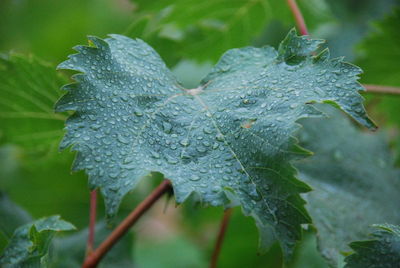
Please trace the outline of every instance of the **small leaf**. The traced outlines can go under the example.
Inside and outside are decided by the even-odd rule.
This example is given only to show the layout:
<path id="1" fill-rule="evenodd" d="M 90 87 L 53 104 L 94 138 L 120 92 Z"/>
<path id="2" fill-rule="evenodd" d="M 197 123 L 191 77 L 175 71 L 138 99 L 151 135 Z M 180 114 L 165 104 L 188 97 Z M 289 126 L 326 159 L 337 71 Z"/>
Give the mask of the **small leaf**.
<path id="1" fill-rule="evenodd" d="M 290 256 L 295 242 L 301 238 L 301 224 L 311 222 L 299 194 L 309 191 L 309 187 L 295 178 L 296 170 L 289 164 L 292 160 L 306 156 L 310 152 L 300 149 L 292 135 L 300 126 L 295 122 L 301 118 L 322 115 L 309 103 L 320 102 L 334 103 L 367 127 L 374 128 L 374 124 L 367 116 L 362 105 L 362 99 L 357 91 L 364 89 L 356 82 L 360 69 L 339 59 L 329 59 L 327 50 L 322 55 L 312 56 L 320 41 L 297 36 L 292 30 L 277 51 L 271 47 L 256 48 L 250 47 L 230 50 L 223 55 L 219 62 L 196 89 L 184 89 L 176 80 L 155 51 L 141 40 L 133 40 L 116 34 L 104 40 L 93 37 L 89 38 L 94 46 L 79 46 L 75 48 L 81 53 L 73 55 L 58 67 L 82 72 L 73 77 L 78 82 L 64 87 L 68 92 L 57 104 L 57 111 L 76 110 L 75 114 L 67 120 L 67 133 L 61 144 L 62 149 L 71 145 L 78 152 L 74 167 L 75 170 L 85 169 L 89 175 L 89 183 L 92 189 L 99 187 L 105 198 L 107 214 L 111 216 L 115 215 L 122 197 L 134 187 L 140 179 L 151 172 L 160 172 L 172 181 L 177 202 L 181 203 L 192 194 L 198 194 L 203 203 L 215 206 L 230 206 L 233 200 L 241 205 L 245 214 L 253 217 L 261 232 L 261 246 L 264 251 L 275 239 L 279 240 L 286 256 Z"/>
<path id="2" fill-rule="evenodd" d="M 61 231 L 66 231 L 76 229 L 73 225 L 63 220 L 61 220 L 59 216 L 50 216 L 52 217 L 43 218 L 22 226 L 16 229 L 8 245 L 5 249 L 0 259 L 1 267 L 9 268 L 26 267 L 42 267 L 41 264 L 47 262 L 47 256 L 50 242 L 55 233 Z"/>
<path id="3" fill-rule="evenodd" d="M 353 242 L 349 245 L 355 252 L 347 257 L 345 258 L 346 264 L 345 268 L 363 268 L 367 267 L 386 268 L 395 268 L 399 267 L 400 261 L 400 227 L 396 225 L 386 224 L 381 224 L 377 225 L 372 225 L 375 229 L 370 240 Z"/>

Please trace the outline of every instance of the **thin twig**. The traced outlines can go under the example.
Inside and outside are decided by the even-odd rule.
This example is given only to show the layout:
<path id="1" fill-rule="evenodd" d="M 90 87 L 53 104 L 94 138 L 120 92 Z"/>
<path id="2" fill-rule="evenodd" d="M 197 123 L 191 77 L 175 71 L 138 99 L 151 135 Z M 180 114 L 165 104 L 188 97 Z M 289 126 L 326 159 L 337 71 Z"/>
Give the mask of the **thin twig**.
<path id="1" fill-rule="evenodd" d="M 222 219 L 219 231 L 214 249 L 211 260 L 210 264 L 210 268 L 216 268 L 217 266 L 218 259 L 222 246 L 222 245 L 225 235 L 233 209 L 229 207 L 224 213 L 223 219 Z"/>
<path id="2" fill-rule="evenodd" d="M 89 232 L 88 236 L 87 245 L 86 255 L 90 255 L 93 251 L 94 247 L 95 231 L 96 218 L 97 202 L 97 190 L 93 190 L 90 194 L 90 211 L 89 228 Z"/>
<path id="3" fill-rule="evenodd" d="M 366 88 L 366 92 L 375 93 L 387 94 L 394 95 L 400 95 L 400 88 L 398 87 L 385 86 L 368 84 L 364 84 L 362 85 Z"/>
<path id="4" fill-rule="evenodd" d="M 100 261 L 105 255 L 113 246 L 133 225 L 159 198 L 172 189 L 170 181 L 164 180 L 155 190 L 147 196 L 145 200 L 140 203 L 120 224 L 100 245 L 98 248 L 93 251 L 93 253 L 87 256 L 82 267 L 85 268 L 93 268 L 97 266 Z"/>
<path id="5" fill-rule="evenodd" d="M 301 35 L 309 35 L 303 16 L 295 0 L 287 0 L 289 6 L 294 16 L 296 23 Z"/>

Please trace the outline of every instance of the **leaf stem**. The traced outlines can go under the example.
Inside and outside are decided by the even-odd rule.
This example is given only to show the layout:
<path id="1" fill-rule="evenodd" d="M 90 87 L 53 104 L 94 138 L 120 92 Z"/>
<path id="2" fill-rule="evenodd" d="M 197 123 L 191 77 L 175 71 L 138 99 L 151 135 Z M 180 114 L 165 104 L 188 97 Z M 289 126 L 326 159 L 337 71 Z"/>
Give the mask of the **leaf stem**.
<path id="1" fill-rule="evenodd" d="M 395 95 L 400 95 L 400 88 L 398 87 L 385 86 L 369 84 L 364 84 L 362 85 L 366 88 L 366 92 L 371 93 L 377 93 Z"/>
<path id="2" fill-rule="evenodd" d="M 85 268 L 93 268 L 97 266 L 100 261 L 105 255 L 114 245 L 137 221 L 158 199 L 166 193 L 172 190 L 171 184 L 169 180 L 164 180 L 161 184 L 140 203 L 116 228 L 100 245 L 97 249 L 94 250 L 92 254 L 88 255 L 85 260 L 82 267 Z"/>
<path id="3" fill-rule="evenodd" d="M 300 9 L 299 8 L 296 2 L 296 0 L 287 0 L 287 2 L 294 16 L 296 23 L 301 35 L 309 35 L 306 24 Z"/>
<path id="4" fill-rule="evenodd" d="M 96 189 L 90 192 L 90 206 L 89 233 L 87 242 L 87 246 L 86 255 L 90 255 L 93 251 L 94 247 L 95 231 L 96 218 L 97 202 L 97 191 Z"/>
<path id="5" fill-rule="evenodd" d="M 216 242 L 212 256 L 210 264 L 210 268 L 216 268 L 217 266 L 218 259 L 222 246 L 222 245 L 225 235 L 233 209 L 229 207 L 224 213 L 223 219 L 222 219 Z"/>

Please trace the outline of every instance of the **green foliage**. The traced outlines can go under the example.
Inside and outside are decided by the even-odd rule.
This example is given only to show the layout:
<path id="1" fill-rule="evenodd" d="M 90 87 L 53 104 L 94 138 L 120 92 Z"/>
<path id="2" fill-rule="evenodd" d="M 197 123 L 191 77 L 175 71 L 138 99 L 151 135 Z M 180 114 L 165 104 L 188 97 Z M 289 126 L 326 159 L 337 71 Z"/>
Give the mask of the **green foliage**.
<path id="1" fill-rule="evenodd" d="M 69 223 L 63 220 L 61 220 L 59 216 L 51 216 L 49 217 L 40 219 L 28 224 L 22 226 L 16 229 L 8 245 L 5 249 L 0 259 L 1 266 L 6 268 L 21 267 L 21 268 L 28 267 L 44 267 L 47 265 L 48 257 L 48 253 L 50 242 L 56 232 L 72 230 L 76 228 Z"/>
<path id="2" fill-rule="evenodd" d="M 371 28 L 370 21 L 382 17 L 391 10 L 397 0 L 379 0 L 381 1 L 369 0 L 358 1 L 356 0 L 346 0 L 324 1 L 317 0 L 321 6 L 323 1 L 327 7 L 325 12 L 329 14 L 331 18 L 323 20 L 323 23 L 318 23 L 317 25 L 313 25 L 316 29 L 312 32 L 323 38 L 327 39 L 328 45 L 332 50 L 332 55 L 337 56 L 346 56 L 346 60 L 353 60 L 357 54 L 354 47 L 362 38 L 366 36 Z M 314 1 L 306 1 L 311 5 L 319 5 Z M 321 10 L 317 10 L 316 12 L 321 12 Z"/>
<path id="3" fill-rule="evenodd" d="M 387 268 L 397 268 L 400 262 L 400 229 L 398 225 L 382 224 L 377 225 L 373 225 L 374 229 L 375 229 L 370 240 L 353 242 L 349 246 L 356 252 L 345 258 L 347 268 L 362 268 L 366 267 Z"/>
<path id="4" fill-rule="evenodd" d="M 105 198 L 107 214 L 111 216 L 115 214 L 123 196 L 135 186 L 139 179 L 151 172 L 159 171 L 172 181 L 176 200 L 181 203 L 193 193 L 199 195 L 202 202 L 216 206 L 230 206 L 231 202 L 240 204 L 245 214 L 253 216 L 261 232 L 261 248 L 266 250 L 274 238 L 280 241 L 286 256 L 290 256 L 295 242 L 301 238 L 301 225 L 310 221 L 299 194 L 309 190 L 308 186 L 297 180 L 290 161 L 308 153 L 296 146 L 291 134 L 298 129 L 296 121 L 300 118 L 320 115 L 310 102 L 331 102 L 339 106 L 367 127 L 373 128 L 374 124 L 366 116 L 358 90 L 362 90 L 356 79 L 361 70 L 338 59 L 329 60 L 329 52 L 325 50 L 316 56 L 311 56 L 322 41 L 298 37 L 292 30 L 281 44 L 278 51 L 270 47 L 234 49 L 227 52 L 198 88 L 188 90 L 181 87 L 154 50 L 141 41 L 115 35 L 107 39 L 90 38 L 92 47 L 76 46 L 80 53 L 70 56 L 69 60 L 61 64 L 60 68 L 80 71 L 73 78 L 78 82 L 64 87 L 68 92 L 57 104 L 57 111 L 76 110 L 75 114 L 68 119 L 66 136 L 61 145 L 62 149 L 70 145 L 78 152 L 74 170 L 86 169 L 92 189 L 99 187 Z"/>
<path id="5" fill-rule="evenodd" d="M 398 64 L 400 60 L 400 53 L 399 49 L 400 43 L 400 34 L 398 30 L 400 26 L 400 8 L 380 22 L 375 24 L 375 32 L 368 37 L 360 46 L 360 52 L 364 56 L 361 56 L 358 62 L 362 67 L 365 73 L 362 81 L 366 83 L 377 84 L 392 86 L 400 86 L 400 79 L 398 69 Z M 385 96 L 378 99 L 377 104 L 372 107 L 378 115 L 378 118 L 381 118 L 382 122 L 393 123 L 400 127 L 400 120 L 398 116 L 398 108 L 400 104 L 400 99 L 395 96 Z"/>
<path id="6" fill-rule="evenodd" d="M 65 216 L 77 218 L 76 224 L 80 225 L 87 221 L 76 213 L 81 208 L 86 210 L 86 202 L 87 192 L 84 174 L 70 175 L 70 167 L 73 156 L 64 151 L 61 155 L 58 151 L 58 146 L 63 134 L 62 128 L 67 114 L 55 114 L 54 109 L 54 103 L 61 95 L 59 88 L 68 81 L 66 77 L 56 72 L 55 66 L 41 61 L 34 57 L 11 53 L 0 58 L 0 144 L 8 144 L 0 150 L 0 189 L 7 192 L 10 196 L 29 211 L 35 217 L 43 215 L 43 207 L 47 208 L 47 213 L 52 214 L 61 213 Z M 60 187 L 60 181 L 71 182 L 64 185 Z M 26 194 L 27 189 L 31 190 L 30 195 Z M 76 197 L 71 199 L 71 195 Z"/>
<path id="7" fill-rule="evenodd" d="M 400 43 L 400 35 L 398 29 L 400 26 L 400 9 L 399 7 L 382 21 L 375 23 L 375 31 L 364 41 L 359 45 L 361 57 L 357 60 L 365 72 L 363 79 L 364 83 L 378 84 L 390 86 L 400 86 L 400 78 L 398 69 L 400 58 L 400 53 L 399 49 Z M 386 125 L 391 127 L 396 146 L 400 149 L 400 140 L 398 134 L 400 130 L 400 119 L 399 115 L 400 99 L 398 96 L 378 96 L 368 99 L 369 109 L 380 125 Z M 397 149 L 397 163 L 400 164 L 400 153 Z"/>
<path id="8" fill-rule="evenodd" d="M 5 235 L 9 239 L 12 235 L 14 230 L 18 227 L 30 221 L 31 219 L 30 215 L 24 210 L 17 205 L 10 201 L 8 197 L 3 193 L 0 192 L 0 218 L 3 220 L 0 224 L 0 228 L 1 234 Z"/>
<path id="9" fill-rule="evenodd" d="M 201 1 L 190 1 L 184 0 L 172 1 L 152 1 L 140 0 L 134 2 L 136 8 L 134 20 L 125 34 L 132 37 L 140 37 L 158 51 L 169 64 L 173 64 L 182 58 L 191 58 L 199 61 L 210 60 L 215 61 L 228 49 L 247 45 L 255 40 L 263 31 L 265 26 L 275 18 L 284 18 L 285 22 L 291 20 L 290 12 L 283 1 L 259 0 L 248 1 L 244 0 Z M 213 49 L 207 49 L 210 45 Z"/>
<path id="10" fill-rule="evenodd" d="M 132 6 L 124 1 L 96 0 L 72 0 L 64 1 L 42 0 L 39 2 L 35 0 L 25 0 L 21 1 L 7 0 L 2 0 L 0 3 L 0 34 L 1 38 L 0 47 L 0 51 L 16 51 L 20 53 L 31 53 L 53 63 L 61 61 L 74 44 L 85 41 L 88 33 L 103 35 L 112 32 L 121 33 L 125 30 L 132 19 Z"/>
<path id="11" fill-rule="evenodd" d="M 32 220 L 31 219 L 30 215 L 24 210 L 17 205 L 12 202 L 4 193 L 0 192 L 0 216 L 1 220 L 0 225 L 0 250 L 4 250 L 3 249 L 5 245 L 11 237 L 15 229 L 20 226 Z"/>
<path id="12" fill-rule="evenodd" d="M 27 149 L 34 150 L 56 148 L 62 133 L 63 122 L 66 118 L 65 114 L 56 114 L 53 109 L 54 103 L 59 97 L 60 93 L 57 89 L 63 84 L 67 82 L 66 78 L 60 75 L 55 71 L 53 66 L 44 63 L 33 57 L 26 57 L 14 54 L 11 54 L 0 59 L 0 123 L 1 127 L 0 132 L 0 141 L 3 143 L 11 143 L 20 145 Z"/>
<path id="13" fill-rule="evenodd" d="M 82 0 L 60 1 L 0 0 L 0 215 L 0 250 L 4 249 L 17 227 L 43 215 L 62 214 L 83 230 L 73 235 L 51 239 L 55 231 L 39 231 L 32 224 L 27 230 L 20 260 L 31 265 L 54 267 L 79 267 L 82 263 L 86 249 L 89 192 L 84 172 L 71 175 L 69 171 L 73 156 L 70 152 L 57 153 L 57 145 L 63 134 L 63 122 L 70 113 L 57 114 L 53 112 L 54 101 L 62 95 L 58 88 L 69 81 L 62 72 L 56 72 L 54 66 L 33 56 L 23 56 L 9 50 L 34 54 L 52 62 L 60 62 L 74 44 L 83 42 L 88 34 L 103 36 L 111 32 L 142 39 L 157 51 L 179 79 L 179 84 L 155 52 L 139 41 L 128 41 L 120 48 L 111 42 L 124 37 L 113 37 L 105 40 L 93 39 L 88 55 L 77 54 L 89 61 L 81 65 L 77 77 L 84 80 L 60 102 L 67 110 L 75 100 L 78 110 L 68 121 L 69 136 L 77 134 L 75 148 L 80 152 L 75 167 L 91 173 L 90 186 L 106 189 L 106 203 L 118 203 L 125 193 L 135 188 L 135 194 L 125 198 L 118 215 L 124 217 L 163 177 L 156 172 L 136 185 L 143 175 L 153 171 L 162 172 L 173 181 L 178 202 L 192 196 L 183 206 L 168 209 L 160 220 L 161 209 L 153 208 L 150 217 L 141 218 L 137 239 L 126 235 L 103 259 L 98 267 L 204 267 L 209 260 L 223 207 L 197 209 L 204 205 L 238 206 L 231 219 L 219 261 L 220 267 L 262 267 L 281 268 L 284 261 L 276 237 L 288 256 L 297 241 L 292 260 L 283 266 L 290 268 L 327 267 L 315 244 L 332 265 L 343 268 L 345 255 L 356 252 L 346 258 L 347 267 L 389 266 L 397 256 L 398 226 L 379 225 L 370 240 L 352 243 L 348 248 L 349 241 L 368 239 L 367 226 L 377 223 L 399 224 L 398 202 L 400 172 L 395 169 L 391 153 L 395 152 L 400 162 L 399 113 L 400 97 L 367 94 L 367 109 L 385 134 L 372 135 L 356 128 L 339 114 L 313 102 L 328 102 L 351 113 L 363 111 L 355 77 L 359 70 L 336 59 L 329 60 L 327 52 L 302 52 L 302 46 L 286 45 L 295 49 L 286 58 L 283 50 L 249 48 L 229 50 L 207 77 L 219 56 L 228 49 L 251 45 L 262 46 L 266 44 L 276 47 L 295 23 L 285 1 L 263 0 L 174 1 Z M 370 20 L 382 18 L 397 1 L 297 0 L 312 35 L 326 39 L 332 56 L 354 57 L 365 72 L 362 83 L 400 86 L 398 71 L 399 53 L 399 9 L 371 27 Z M 151 90 L 177 89 L 179 95 L 169 101 L 166 95 L 138 96 L 137 90 L 148 83 Z M 273 244 L 267 254 L 258 255 L 256 242 L 259 237 L 253 218 L 261 229 L 262 245 Z M 103 223 L 97 223 L 96 246 L 110 232 Z M 221 127 L 219 133 L 199 101 L 207 101 L 210 114 Z M 97 53 L 100 57 L 108 46 L 112 59 L 89 58 Z M 300 145 L 316 153 L 311 158 L 303 158 L 309 153 L 297 145 L 294 134 L 300 139 Z M 168 85 L 158 85 L 157 70 L 167 77 Z M 122 52 L 140 50 L 144 46 L 146 55 L 138 57 Z M 331 118 L 297 119 L 320 115 L 316 109 L 326 112 Z M 231 147 L 245 168 L 241 168 L 229 154 Z M 138 135 L 139 146 L 133 147 L 134 142 L 122 143 Z M 253 217 L 244 217 L 238 212 L 241 208 Z M 301 227 L 308 230 L 300 242 Z M 10 201 L 8 196 L 26 209 L 29 213 Z M 359 51 L 354 51 L 354 44 L 360 41 Z M 91 153 L 100 149 L 100 159 Z M 101 128 L 87 131 L 88 125 Z M 169 235 L 153 238 L 160 232 Z M 87 136 L 88 132 L 105 136 Z M 332 88 L 337 84 L 344 89 Z M 10 256 L 3 255 L 1 262 Z"/>
<path id="14" fill-rule="evenodd" d="M 349 251 L 347 244 L 355 240 L 363 239 L 370 225 L 380 222 L 400 223 L 400 211 L 396 208 L 400 202 L 400 170 L 395 168 L 392 155 L 388 148 L 386 140 L 382 135 L 374 135 L 370 133 L 366 133 L 354 127 L 349 120 L 345 118 L 338 111 L 323 109 L 329 115 L 329 119 L 310 119 L 302 120 L 305 129 L 300 134 L 301 145 L 315 153 L 312 157 L 302 160 L 296 164 L 300 171 L 300 179 L 310 185 L 314 190 L 304 196 L 307 202 L 307 207 L 318 233 L 319 250 L 335 268 L 342 258 L 341 252 Z"/>

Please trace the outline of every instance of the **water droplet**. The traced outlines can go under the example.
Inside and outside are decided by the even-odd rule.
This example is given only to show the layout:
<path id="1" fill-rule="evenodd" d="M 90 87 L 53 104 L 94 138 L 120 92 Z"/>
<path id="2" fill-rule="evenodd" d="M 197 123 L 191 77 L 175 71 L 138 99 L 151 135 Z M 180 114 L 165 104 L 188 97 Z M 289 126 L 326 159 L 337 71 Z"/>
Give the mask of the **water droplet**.
<path id="1" fill-rule="evenodd" d="M 118 141 L 125 144 L 129 144 L 129 140 L 128 138 L 123 136 L 123 135 L 119 133 L 117 136 Z"/>
<path id="2" fill-rule="evenodd" d="M 224 136 L 220 133 L 219 132 L 216 136 L 217 141 L 223 142 L 224 140 Z"/>
<path id="3" fill-rule="evenodd" d="M 182 139 L 179 143 L 183 146 L 185 147 L 189 146 L 190 142 L 189 140 L 185 138 L 186 139 Z"/>
<path id="4" fill-rule="evenodd" d="M 199 181 L 200 180 L 200 176 L 196 175 L 192 175 L 189 179 L 192 181 Z"/>
<path id="5" fill-rule="evenodd" d="M 172 125 L 171 124 L 167 122 L 163 122 L 163 129 L 165 133 L 171 133 L 172 127 Z"/>

